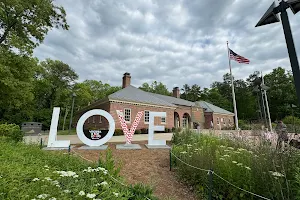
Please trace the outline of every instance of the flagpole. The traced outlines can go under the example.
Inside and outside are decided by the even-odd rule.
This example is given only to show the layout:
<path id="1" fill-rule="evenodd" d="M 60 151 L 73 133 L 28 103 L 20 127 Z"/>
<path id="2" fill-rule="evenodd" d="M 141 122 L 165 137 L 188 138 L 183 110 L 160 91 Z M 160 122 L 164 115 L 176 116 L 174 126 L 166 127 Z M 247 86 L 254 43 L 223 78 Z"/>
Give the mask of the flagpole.
<path id="1" fill-rule="evenodd" d="M 230 54 L 229 50 L 228 41 L 227 42 L 228 56 L 229 62 L 229 66 L 231 79 L 232 93 L 233 100 L 234 110 L 235 120 L 236 126 L 236 130 L 239 130 L 238 121 L 237 111 L 236 104 L 235 94 L 234 85 L 231 66 Z"/>
<path id="2" fill-rule="evenodd" d="M 273 132 L 272 128 L 272 124 L 271 121 L 269 107 L 268 100 L 266 90 L 264 90 L 264 94 L 266 103 L 267 112 L 269 125 L 270 128 L 270 132 Z M 262 73 L 261 71 L 262 81 L 263 86 L 264 84 L 264 78 Z"/>

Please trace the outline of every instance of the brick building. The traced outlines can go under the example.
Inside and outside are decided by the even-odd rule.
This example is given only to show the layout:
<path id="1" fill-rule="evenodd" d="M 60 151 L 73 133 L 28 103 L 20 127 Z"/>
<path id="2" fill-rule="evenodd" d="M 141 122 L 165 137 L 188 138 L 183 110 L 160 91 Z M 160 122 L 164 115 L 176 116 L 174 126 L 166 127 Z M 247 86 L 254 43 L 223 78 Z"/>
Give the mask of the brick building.
<path id="1" fill-rule="evenodd" d="M 209 103 L 204 101 L 198 101 L 200 102 L 195 102 L 199 105 L 204 109 L 205 124 L 204 126 L 206 129 L 211 128 L 211 122 L 213 125 L 214 129 L 218 130 L 225 129 L 233 128 L 234 130 L 234 113 L 232 113 L 228 111 Z"/>
<path id="2" fill-rule="evenodd" d="M 137 128 L 138 129 L 148 128 L 149 118 L 149 111 L 158 112 L 166 112 L 166 118 L 155 118 L 155 125 L 164 125 L 165 127 L 170 129 L 174 127 L 189 128 L 195 128 L 196 123 L 200 125 L 200 127 L 204 127 L 206 118 L 204 110 L 198 102 L 191 102 L 186 100 L 180 99 L 180 92 L 178 87 L 173 88 L 173 96 L 168 96 L 146 92 L 130 85 L 131 77 L 129 73 L 124 73 L 123 80 L 122 89 L 110 95 L 106 98 L 98 101 L 88 106 L 75 114 L 75 121 L 76 123 L 81 115 L 91 109 L 101 109 L 110 113 L 116 122 L 116 129 L 121 129 L 121 125 L 118 118 L 116 110 L 122 110 L 126 123 L 128 123 L 128 127 L 130 127 L 139 111 L 143 111 L 144 114 Z M 108 122 L 104 117 L 98 116 L 93 116 L 85 121 L 85 128 L 95 128 L 103 130 L 108 130 Z"/>

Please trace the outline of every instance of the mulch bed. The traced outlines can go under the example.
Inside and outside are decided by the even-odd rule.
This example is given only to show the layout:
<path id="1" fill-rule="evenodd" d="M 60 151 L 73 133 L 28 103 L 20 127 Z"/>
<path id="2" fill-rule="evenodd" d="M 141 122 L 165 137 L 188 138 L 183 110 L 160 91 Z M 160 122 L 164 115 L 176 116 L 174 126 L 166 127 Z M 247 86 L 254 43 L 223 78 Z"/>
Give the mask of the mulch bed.
<path id="1" fill-rule="evenodd" d="M 140 183 L 144 183 L 150 185 L 154 188 L 154 194 L 161 199 L 191 200 L 195 200 L 197 199 L 191 190 L 177 179 L 175 172 L 169 170 L 169 149 L 148 149 L 145 145 L 148 141 L 142 141 L 140 142 L 132 142 L 135 144 L 140 144 L 142 148 L 141 150 L 116 150 L 116 144 L 125 144 L 123 143 L 108 143 L 109 147 L 112 151 L 113 156 L 115 161 L 120 164 L 121 162 L 121 174 L 125 179 L 127 183 L 131 184 Z M 76 148 L 76 152 L 80 154 L 84 157 L 90 160 L 97 161 L 99 157 L 99 153 L 105 159 L 105 151 L 97 150 L 80 150 Z"/>

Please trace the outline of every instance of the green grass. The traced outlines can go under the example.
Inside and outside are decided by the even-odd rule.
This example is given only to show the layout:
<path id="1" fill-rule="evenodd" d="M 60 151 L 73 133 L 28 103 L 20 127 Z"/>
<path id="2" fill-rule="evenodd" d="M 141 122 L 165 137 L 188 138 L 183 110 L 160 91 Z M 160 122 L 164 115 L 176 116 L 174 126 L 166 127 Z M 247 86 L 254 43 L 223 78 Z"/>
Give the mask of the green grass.
<path id="1" fill-rule="evenodd" d="M 200 134 L 196 134 L 186 131 L 181 134 L 175 133 L 172 149 L 175 155 L 189 164 L 196 167 L 209 170 L 210 169 L 233 184 L 239 187 L 271 199 L 300 199 L 300 172 L 299 168 L 300 160 L 300 155 L 298 150 L 292 149 L 288 149 L 284 152 L 277 151 L 266 143 L 262 143 L 255 145 L 251 143 L 246 143 L 240 140 L 231 138 L 221 138 L 213 136 Z M 206 198 L 208 193 L 209 183 L 207 171 L 203 171 L 192 168 L 178 161 L 173 158 L 173 164 L 180 179 L 185 181 L 190 185 L 194 187 L 199 196 Z M 213 199 L 258 199 L 258 198 L 231 186 L 216 176 L 213 176 Z"/>
<path id="2" fill-rule="evenodd" d="M 145 196 L 153 200 L 158 198 L 152 197 L 152 189 L 145 185 L 141 184 L 127 187 L 121 185 L 109 177 L 111 175 L 123 183 L 122 178 L 118 175 L 119 169 L 115 168 L 110 151 L 108 151 L 106 160 L 98 161 L 102 168 L 98 168 L 98 163 L 89 163 L 65 152 L 53 152 L 41 150 L 37 145 L 27 145 L 20 143 L 14 143 L 0 138 L 0 199 L 22 199 L 40 199 L 42 198 L 55 200 L 76 199 L 99 199 L 105 200 L 116 199 L 128 199 L 132 200 L 139 199 L 145 199 Z M 67 176 L 59 176 L 64 173 Z M 96 197 L 90 198 L 87 196 L 94 196 Z M 84 195 L 79 195 L 84 193 Z"/>
<path id="3" fill-rule="evenodd" d="M 76 134 L 76 129 L 71 129 L 69 134 L 69 130 L 58 130 L 57 135 L 76 135 L 77 133 Z"/>

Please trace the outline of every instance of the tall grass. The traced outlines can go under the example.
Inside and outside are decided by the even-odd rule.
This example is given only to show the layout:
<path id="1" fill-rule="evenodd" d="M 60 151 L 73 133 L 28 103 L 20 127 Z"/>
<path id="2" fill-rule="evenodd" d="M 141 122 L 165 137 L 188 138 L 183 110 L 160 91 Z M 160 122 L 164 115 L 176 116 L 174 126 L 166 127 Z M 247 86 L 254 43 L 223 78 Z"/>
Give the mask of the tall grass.
<path id="1" fill-rule="evenodd" d="M 115 167 L 109 152 L 106 160 L 102 160 L 98 163 L 88 163 L 74 156 L 61 152 L 50 152 L 39 149 L 38 145 L 26 145 L 21 143 L 9 142 L 0 139 L 0 199 L 49 199 L 53 200 L 78 199 L 100 199 L 104 200 L 113 199 L 145 199 L 145 197 L 152 199 L 156 199 L 152 194 L 152 189 L 145 185 L 140 184 L 132 186 L 126 187 L 116 182 L 110 178 L 110 174 L 120 181 L 124 181 L 118 176 L 118 169 Z"/>
<path id="2" fill-rule="evenodd" d="M 265 142 L 257 143 L 257 146 L 252 143 L 247 143 L 241 140 L 234 140 L 231 138 L 220 138 L 215 136 L 192 133 L 191 131 L 185 131 L 182 133 L 175 133 L 173 139 L 174 144 L 172 148 L 172 152 L 181 159 L 187 163 L 196 167 L 206 169 L 212 169 L 215 173 L 237 186 L 244 189 L 265 197 L 272 199 L 300 199 L 299 192 L 300 175 L 298 167 L 300 163 L 300 155 L 298 151 L 290 148 L 283 152 L 279 152 Z M 206 197 L 209 187 L 208 176 L 207 172 L 192 168 L 173 158 L 173 163 L 176 167 L 179 176 L 189 184 L 193 186 L 199 196 Z M 231 186 L 216 176 L 213 176 L 213 195 L 214 199 L 259 199 L 259 198 Z"/>

